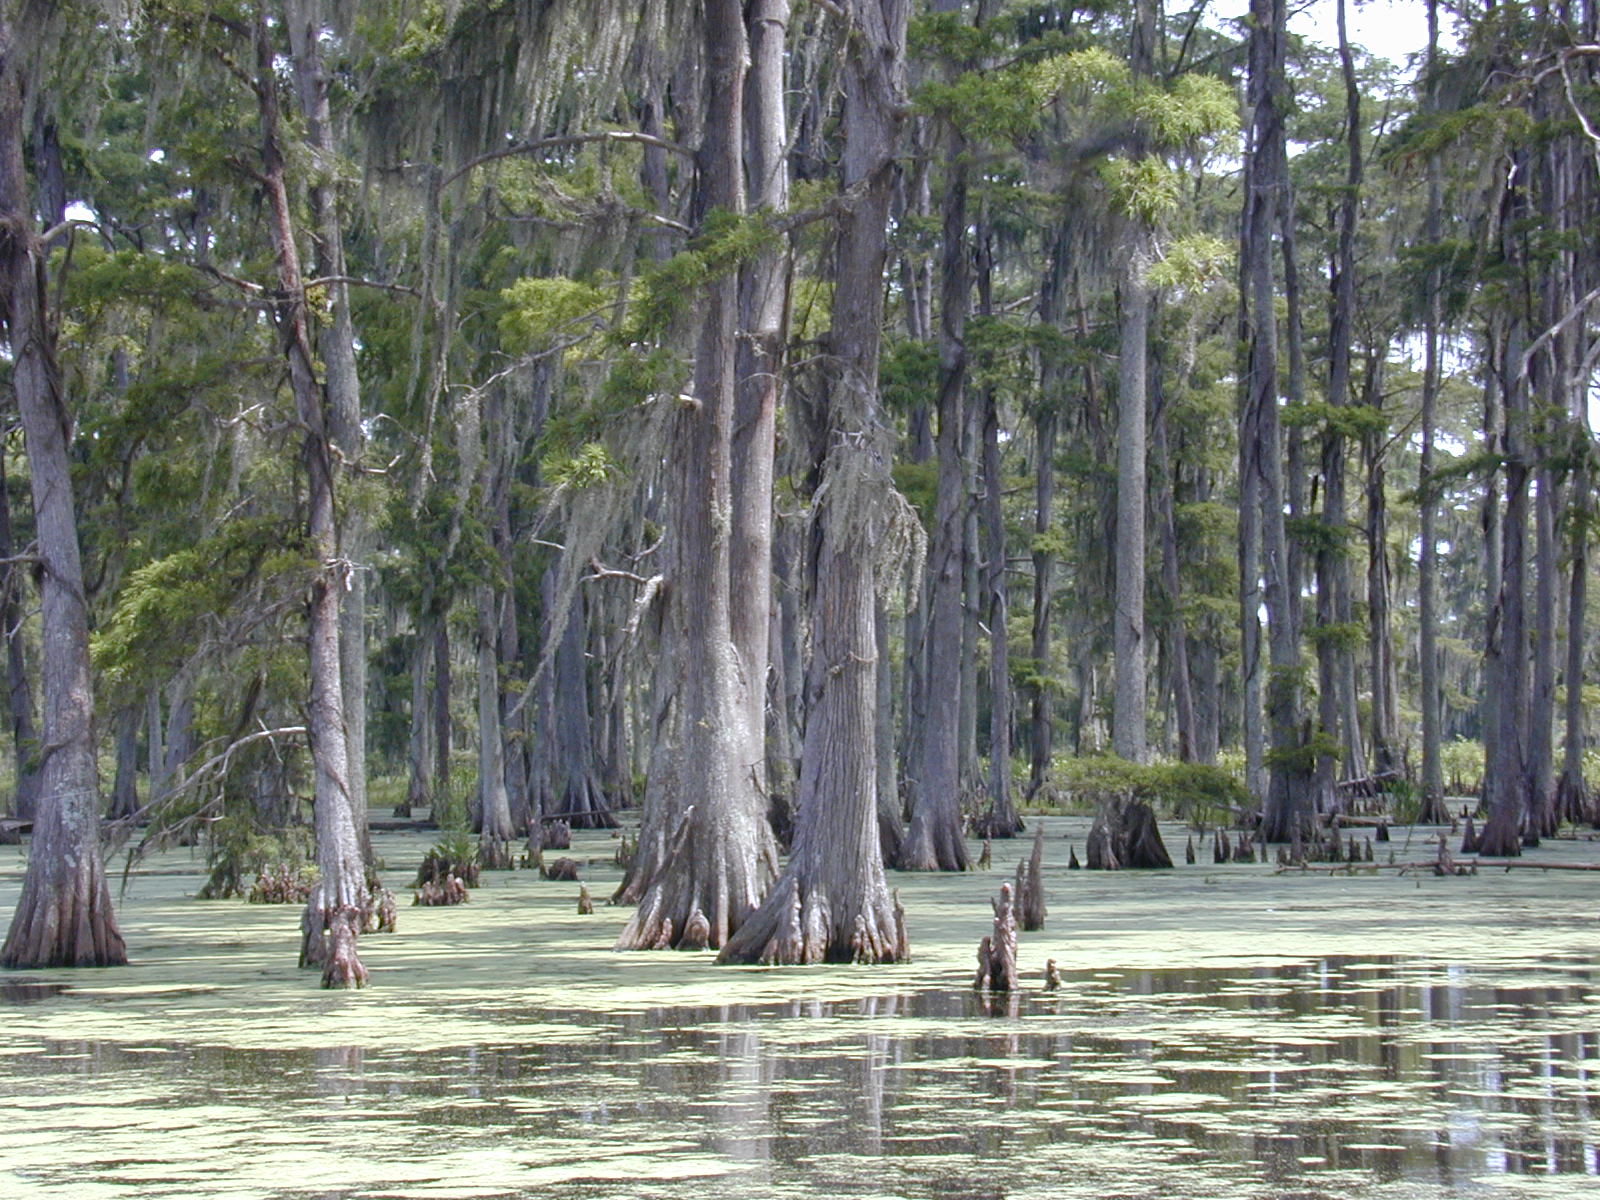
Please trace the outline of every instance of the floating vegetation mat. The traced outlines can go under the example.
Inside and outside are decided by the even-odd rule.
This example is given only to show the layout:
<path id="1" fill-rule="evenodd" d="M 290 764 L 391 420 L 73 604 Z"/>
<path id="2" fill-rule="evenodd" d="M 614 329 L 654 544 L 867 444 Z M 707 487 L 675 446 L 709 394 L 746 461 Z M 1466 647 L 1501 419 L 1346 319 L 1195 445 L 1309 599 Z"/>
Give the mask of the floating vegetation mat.
<path id="1" fill-rule="evenodd" d="M 204 875 L 199 861 L 172 851 L 133 873 L 120 910 L 133 964 L 120 970 L 0 973 L 0 1196 L 408 1199 L 537 1196 L 699 1200 L 805 1197 L 1216 1198 L 1259 1200 L 1600 1195 L 1600 989 L 1592 873 L 1484 872 L 1475 877 L 1286 875 L 1258 863 L 1105 874 L 1064 870 L 1069 839 L 1081 846 L 1084 822 L 1047 821 L 1048 922 L 1020 940 L 1024 991 L 994 1000 L 969 989 L 990 897 L 1029 842 L 996 843 L 993 873 L 899 876 L 915 961 L 889 968 L 719 969 L 707 954 L 611 953 L 625 910 L 576 914 L 577 884 L 542 881 L 535 872 L 489 873 L 464 907 L 401 910 L 399 933 L 362 939 L 373 984 L 361 993 L 324 993 L 295 965 L 298 909 L 191 900 Z M 579 833 L 572 850 L 597 901 L 618 882 L 608 835 Z M 402 890 L 431 841 L 425 834 L 379 836 L 389 886 Z M 9 914 L 21 883 L 21 850 L 0 849 L 0 911 Z M 1600 862 L 1600 842 L 1541 846 L 1541 861 Z M 1060 991 L 1040 990 L 1046 957 L 1063 969 Z"/>

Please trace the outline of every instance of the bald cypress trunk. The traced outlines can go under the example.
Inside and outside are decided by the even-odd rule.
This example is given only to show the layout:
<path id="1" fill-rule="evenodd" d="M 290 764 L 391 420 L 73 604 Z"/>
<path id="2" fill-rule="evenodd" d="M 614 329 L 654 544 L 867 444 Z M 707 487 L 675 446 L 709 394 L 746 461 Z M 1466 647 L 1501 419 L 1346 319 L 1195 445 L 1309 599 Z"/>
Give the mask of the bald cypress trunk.
<path id="1" fill-rule="evenodd" d="M 664 637 L 674 643 L 663 656 L 672 707 L 658 728 L 656 759 L 666 769 L 650 782 L 659 846 L 640 848 L 660 859 L 646 868 L 635 914 L 618 939 L 618 949 L 722 947 L 762 900 L 776 869 L 776 850 L 751 762 L 745 675 L 733 628 L 733 434 L 736 397 L 736 335 L 739 307 L 737 274 L 710 280 L 701 305 L 692 401 L 676 414 L 672 455 L 673 550 Z M 706 14 L 707 106 L 704 136 L 697 157 L 697 219 L 715 210 L 738 214 L 744 210 L 742 163 L 745 68 L 748 49 L 742 7 L 736 0 L 712 0 Z"/>
<path id="2" fill-rule="evenodd" d="M 811 690 L 802 761 L 797 829 L 789 864 L 767 900 L 726 945 L 718 961 L 788 963 L 831 961 L 892 962 L 908 956 L 903 914 L 885 882 L 877 822 L 877 755 L 872 731 L 877 692 L 875 596 L 889 586 L 901 565 L 885 554 L 885 544 L 914 519 L 894 491 L 879 438 L 877 372 L 893 157 L 904 96 L 905 0 L 847 0 L 852 23 L 843 58 L 845 83 L 843 185 L 862 189 L 859 201 L 840 219 L 825 412 L 828 428 L 815 521 L 819 522 Z"/>
<path id="3" fill-rule="evenodd" d="M 33 683 L 25 658 L 25 639 L 23 635 L 21 598 L 25 575 L 19 564 L 6 567 L 0 597 L 0 618 L 3 622 L 7 654 L 8 704 L 15 759 L 15 788 L 11 812 L 20 819 L 32 821 L 36 814 L 38 783 L 38 732 L 35 724 Z M 10 561 L 15 555 L 7 478 L 4 463 L 5 454 L 0 454 L 0 557 Z"/>
<path id="4" fill-rule="evenodd" d="M 68 449 L 72 425 L 55 356 L 55 333 L 49 317 L 45 254 L 32 215 L 23 157 L 27 52 L 0 11 L 0 293 L 11 360 L 12 382 L 23 427 L 30 470 L 41 571 L 43 739 L 33 837 L 18 905 L 0 955 L 0 965 L 10 969 L 125 964 L 126 950 L 109 897 L 99 842 L 100 797 L 95 752 L 87 611 Z"/>
<path id="5" fill-rule="evenodd" d="M 967 367 L 965 334 L 971 286 L 968 227 L 966 144 L 961 134 L 952 128 L 947 135 L 947 154 L 950 164 L 944 200 L 940 320 L 940 365 L 937 404 L 937 493 L 927 561 L 929 603 L 923 650 L 926 678 L 912 785 L 913 809 L 899 867 L 913 870 L 964 870 L 969 863 L 961 829 L 961 719 L 967 514 L 967 479 L 964 459 Z"/>
<path id="6" fill-rule="evenodd" d="M 350 570 L 340 548 L 335 503 L 334 455 L 324 388 L 317 377 L 304 284 L 286 175 L 277 87 L 276 54 L 263 13 L 258 13 L 255 31 L 255 68 L 262 141 L 260 181 L 267 193 L 278 280 L 273 312 L 286 364 L 298 422 L 304 432 L 303 453 L 307 477 L 307 537 L 314 564 L 307 603 L 310 680 L 308 727 L 314 766 L 314 816 L 319 878 L 312 890 L 302 920 L 301 965 L 322 968 L 324 987 L 360 987 L 368 975 L 356 952 L 367 901 L 362 851 L 351 798 L 340 654 L 340 602 Z"/>

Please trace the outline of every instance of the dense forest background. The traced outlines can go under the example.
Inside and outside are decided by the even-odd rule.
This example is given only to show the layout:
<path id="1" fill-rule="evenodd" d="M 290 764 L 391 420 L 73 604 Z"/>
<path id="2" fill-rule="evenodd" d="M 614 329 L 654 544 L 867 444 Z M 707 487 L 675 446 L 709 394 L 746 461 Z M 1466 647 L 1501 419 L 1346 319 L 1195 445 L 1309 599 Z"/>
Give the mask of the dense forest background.
<path id="1" fill-rule="evenodd" d="M 1020 808 L 1152 797 L 1180 810 L 1258 818 L 1262 839 L 1297 844 L 1316 818 L 1380 796 L 1402 819 L 1439 820 L 1449 794 L 1481 798 L 1485 853 L 1507 854 L 1593 812 L 1585 773 L 1596 263 L 1600 37 L 1593 3 L 1427 3 L 1428 45 L 1401 63 L 1351 44 L 1344 0 L 1327 0 L 1319 40 L 1288 35 L 1283 0 L 1229 13 L 1205 4 L 814 0 L 147 3 L 135 8 L 11 0 L 0 20 L 0 281 L 6 296 L 8 430 L 0 497 L 13 811 L 35 834 L 7 963 L 114 961 L 120 954 L 96 839 L 203 839 L 222 896 L 273 864 L 314 860 L 302 955 L 335 982 L 360 982 L 354 938 L 370 920 L 367 813 L 474 830 L 482 867 L 511 868 L 520 837 L 641 812 L 619 901 L 638 905 L 623 945 L 706 946 L 764 961 L 893 960 L 906 944 L 883 869 L 964 869 L 968 836 L 1014 836 Z"/>

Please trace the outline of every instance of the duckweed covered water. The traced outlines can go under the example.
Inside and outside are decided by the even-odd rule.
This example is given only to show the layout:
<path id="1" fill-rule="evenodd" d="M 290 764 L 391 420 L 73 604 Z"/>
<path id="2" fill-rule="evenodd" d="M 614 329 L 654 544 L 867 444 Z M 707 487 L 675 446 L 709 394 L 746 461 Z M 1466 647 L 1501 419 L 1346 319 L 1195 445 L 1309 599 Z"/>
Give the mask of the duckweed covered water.
<path id="1" fill-rule="evenodd" d="M 1468 877 L 1283 875 L 1249 864 L 1110 874 L 1064 871 L 1068 833 L 1081 845 L 1082 823 L 1050 821 L 1046 856 L 1050 915 L 1043 932 L 1022 935 L 1025 993 L 993 1002 L 968 987 L 992 892 L 1026 843 L 997 844 L 995 873 L 899 877 L 916 960 L 893 968 L 719 969 L 707 955 L 611 953 L 624 910 L 576 915 L 576 888 L 522 872 L 494 876 L 460 909 L 401 908 L 400 933 L 362 941 L 373 985 L 361 993 L 326 994 L 294 966 L 296 910 L 190 900 L 203 875 L 186 851 L 160 856 L 134 877 L 120 911 L 134 964 L 123 970 L 0 974 L 0 1194 L 9 1197 L 663 1197 L 1082 1197 L 1399 1198 L 1600 1194 L 1600 980 L 1594 957 L 1596 875 L 1515 870 Z M 618 879 L 605 834 L 580 834 L 574 847 L 597 899 Z M 431 838 L 390 834 L 377 839 L 391 885 L 405 884 Z M 1547 861 L 1600 862 L 1600 843 L 1548 843 L 1532 855 Z M 0 857 L 0 911 L 10 913 L 21 880 L 18 850 Z M 1047 956 L 1064 968 L 1060 992 L 1039 990 Z"/>

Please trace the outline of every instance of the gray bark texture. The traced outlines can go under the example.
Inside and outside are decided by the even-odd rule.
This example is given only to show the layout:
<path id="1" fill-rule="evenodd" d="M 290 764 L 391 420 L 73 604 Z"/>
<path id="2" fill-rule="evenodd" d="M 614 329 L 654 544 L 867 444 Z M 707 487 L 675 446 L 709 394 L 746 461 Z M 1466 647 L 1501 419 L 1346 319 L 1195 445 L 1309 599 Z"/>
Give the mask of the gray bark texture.
<path id="1" fill-rule="evenodd" d="M 23 426 L 30 472 L 41 569 L 43 740 L 34 831 L 20 898 L 0 955 L 0 966 L 10 969 L 61 966 L 105 966 L 126 963 L 126 949 L 109 896 L 99 842 L 100 798 L 94 739 L 87 610 L 68 452 L 72 426 L 55 357 L 54 335 L 49 321 L 45 250 L 35 231 L 23 158 L 27 49 L 0 11 L 0 295 L 12 365 L 13 385 Z"/>
<path id="2" fill-rule="evenodd" d="M 319 880 L 310 893 L 302 920 L 301 965 L 321 968 L 323 987 L 361 987 L 368 975 L 358 956 L 357 938 L 364 926 L 367 898 L 361 844 L 351 800 L 340 657 L 340 602 L 349 569 L 339 547 L 332 445 L 324 390 L 316 374 L 304 285 L 286 179 L 274 49 L 263 11 L 255 26 L 255 66 L 261 126 L 261 178 L 267 193 L 278 284 L 273 313 L 285 357 L 298 421 L 304 432 L 304 457 L 307 474 L 308 544 L 315 563 L 307 604 L 311 692 L 308 705 L 308 727 L 314 766 L 314 819 Z"/>
<path id="3" fill-rule="evenodd" d="M 739 297 L 737 276 L 731 274 L 708 282 L 702 308 L 692 400 L 676 416 L 672 458 L 673 545 L 663 639 L 675 644 L 661 656 L 671 710 L 658 727 L 655 763 L 647 799 L 650 841 L 641 840 L 638 908 L 617 941 L 618 949 L 721 948 L 760 903 L 776 873 L 776 851 L 750 750 L 745 689 L 765 682 L 746 679 L 734 635 L 731 590 L 734 530 L 733 456 Z M 704 17 L 708 106 L 701 145 L 697 153 L 697 220 L 714 210 L 743 213 L 743 101 L 748 48 L 742 6 L 734 0 L 713 0 Z"/>
<path id="4" fill-rule="evenodd" d="M 860 199 L 840 220 L 826 409 L 828 434 L 813 518 L 818 527 L 812 657 L 795 842 L 788 865 L 765 902 L 725 946 L 718 961 L 781 963 L 902 961 L 908 954 L 903 912 L 884 880 L 877 816 L 878 755 L 873 734 L 877 692 L 876 600 L 902 566 L 884 547 L 907 534 L 913 519 L 888 476 L 878 409 L 877 380 L 887 228 L 896 134 L 904 101 L 905 0 L 848 0 L 852 27 L 843 55 L 845 143 L 842 184 L 861 189 Z"/>

